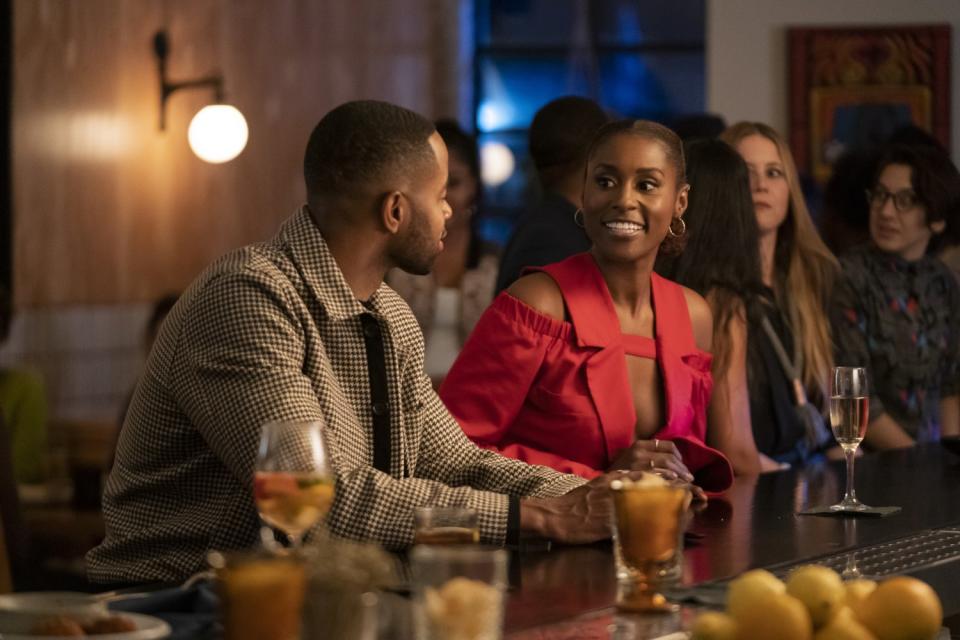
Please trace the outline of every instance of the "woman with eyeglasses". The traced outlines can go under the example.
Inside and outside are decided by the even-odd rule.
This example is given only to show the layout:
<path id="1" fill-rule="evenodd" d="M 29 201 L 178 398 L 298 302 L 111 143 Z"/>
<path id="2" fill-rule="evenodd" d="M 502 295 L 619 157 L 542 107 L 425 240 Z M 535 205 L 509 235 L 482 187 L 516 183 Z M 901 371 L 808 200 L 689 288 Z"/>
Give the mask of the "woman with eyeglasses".
<path id="1" fill-rule="evenodd" d="M 870 245 L 853 250 L 842 258 L 843 275 L 835 291 L 831 312 L 838 364 L 869 367 L 871 374 L 870 421 L 864 443 L 874 450 L 913 446 L 914 442 L 934 441 L 943 436 L 960 434 L 960 289 L 948 268 L 933 256 L 935 251 L 949 237 L 956 234 L 960 209 L 960 175 L 948 156 L 937 148 L 895 147 L 887 151 L 880 162 L 874 185 L 866 194 L 870 207 Z"/>

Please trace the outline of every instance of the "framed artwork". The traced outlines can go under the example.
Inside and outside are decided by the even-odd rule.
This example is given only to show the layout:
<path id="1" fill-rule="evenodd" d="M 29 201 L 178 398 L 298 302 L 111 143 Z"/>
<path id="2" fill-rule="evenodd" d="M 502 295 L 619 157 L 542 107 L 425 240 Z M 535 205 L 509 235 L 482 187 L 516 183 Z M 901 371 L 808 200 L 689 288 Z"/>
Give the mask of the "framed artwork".
<path id="1" fill-rule="evenodd" d="M 789 119 L 791 147 L 800 170 L 805 171 L 822 183 L 829 177 L 833 162 L 848 149 L 879 144 L 898 128 L 912 124 L 930 133 L 946 147 L 950 146 L 950 25 L 866 28 L 792 28 L 788 30 L 790 81 Z"/>

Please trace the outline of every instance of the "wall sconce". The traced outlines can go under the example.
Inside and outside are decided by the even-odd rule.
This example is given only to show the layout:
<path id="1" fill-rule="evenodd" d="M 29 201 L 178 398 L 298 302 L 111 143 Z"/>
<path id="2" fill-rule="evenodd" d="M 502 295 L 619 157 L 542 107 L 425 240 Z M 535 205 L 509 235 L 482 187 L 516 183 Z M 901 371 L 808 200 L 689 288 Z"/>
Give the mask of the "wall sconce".
<path id="1" fill-rule="evenodd" d="M 161 91 L 160 98 L 160 131 L 165 130 L 165 113 L 166 101 L 171 94 L 180 89 L 209 87 L 214 91 L 215 103 L 204 107 L 193 118 L 188 129 L 188 141 L 193 152 L 204 161 L 212 163 L 222 163 L 232 160 L 242 152 L 248 140 L 248 129 L 246 121 L 241 112 L 231 105 L 224 103 L 223 80 L 222 75 L 214 75 L 196 79 L 177 82 L 168 81 L 166 73 L 166 63 L 169 47 L 166 32 L 158 31 L 154 38 L 154 49 L 157 57 Z"/>

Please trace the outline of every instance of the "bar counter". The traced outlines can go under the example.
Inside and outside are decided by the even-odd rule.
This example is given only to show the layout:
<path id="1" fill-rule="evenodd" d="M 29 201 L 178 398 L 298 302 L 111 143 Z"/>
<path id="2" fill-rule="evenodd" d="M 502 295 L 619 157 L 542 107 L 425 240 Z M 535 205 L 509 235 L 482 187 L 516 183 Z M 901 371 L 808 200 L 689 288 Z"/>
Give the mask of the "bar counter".
<path id="1" fill-rule="evenodd" d="M 798 512 L 810 506 L 834 504 L 842 497 L 846 471 L 842 461 L 755 477 L 740 477 L 729 491 L 699 507 L 688 529 L 682 587 L 688 588 L 729 578 L 749 569 L 759 567 L 785 568 L 788 564 L 834 556 L 842 562 L 866 562 L 881 552 L 907 567 L 902 572 L 925 580 L 938 592 L 944 607 L 945 624 L 960 638 L 960 457 L 935 444 L 908 449 L 867 455 L 856 460 L 856 491 L 860 500 L 872 506 L 901 506 L 901 512 L 884 517 L 799 516 Z M 555 547 L 548 551 L 528 551 L 514 556 L 520 560 L 514 571 L 515 587 L 507 601 L 506 637 L 516 640 L 574 638 L 656 638 L 689 625 L 697 608 L 684 606 L 678 614 L 662 616 L 619 616 L 614 610 L 616 587 L 610 543 L 583 547 Z M 947 542 L 933 546 L 938 555 L 934 561 L 912 558 L 911 551 L 925 532 Z"/>

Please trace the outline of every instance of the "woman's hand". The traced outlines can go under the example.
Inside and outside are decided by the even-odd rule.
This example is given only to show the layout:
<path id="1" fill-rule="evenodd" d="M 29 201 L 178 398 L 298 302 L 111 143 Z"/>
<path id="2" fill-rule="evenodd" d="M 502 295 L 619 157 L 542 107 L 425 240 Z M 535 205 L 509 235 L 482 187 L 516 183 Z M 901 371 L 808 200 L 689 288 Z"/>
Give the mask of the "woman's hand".
<path id="1" fill-rule="evenodd" d="M 789 469 L 791 464 L 778 462 L 763 454 L 759 454 L 761 468 L 760 469 L 760 473 L 766 473 L 777 472 Z"/>
<path id="2" fill-rule="evenodd" d="M 637 440 L 630 446 L 621 451 L 611 465 L 608 470 L 648 471 L 666 475 L 665 471 L 671 473 L 676 477 L 689 482 L 693 480 L 693 476 L 684 464 L 680 454 L 674 443 L 668 440 Z"/>

